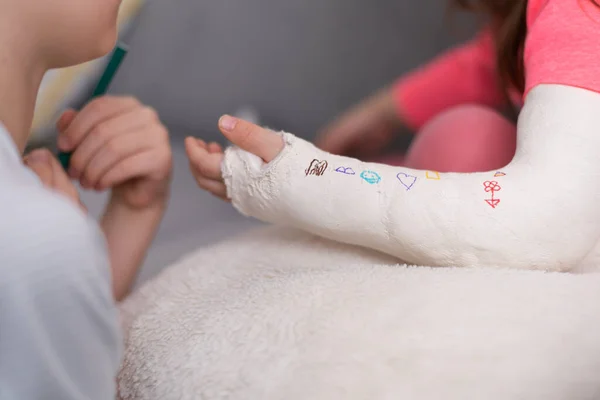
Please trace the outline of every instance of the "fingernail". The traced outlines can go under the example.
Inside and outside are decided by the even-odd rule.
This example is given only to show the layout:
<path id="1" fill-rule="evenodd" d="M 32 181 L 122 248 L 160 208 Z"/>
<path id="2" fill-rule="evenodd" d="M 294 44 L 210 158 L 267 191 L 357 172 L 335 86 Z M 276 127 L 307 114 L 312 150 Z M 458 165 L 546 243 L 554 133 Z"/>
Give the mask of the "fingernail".
<path id="1" fill-rule="evenodd" d="M 230 131 L 234 130 L 237 124 L 237 120 L 231 116 L 225 115 L 220 118 L 219 123 L 220 127 L 226 131 Z"/>

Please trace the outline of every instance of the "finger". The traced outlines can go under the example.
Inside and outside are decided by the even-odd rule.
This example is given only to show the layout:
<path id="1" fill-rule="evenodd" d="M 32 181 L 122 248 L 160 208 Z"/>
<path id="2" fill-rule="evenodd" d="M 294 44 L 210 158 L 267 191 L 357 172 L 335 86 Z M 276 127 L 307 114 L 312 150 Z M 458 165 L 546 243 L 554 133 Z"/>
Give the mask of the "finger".
<path id="1" fill-rule="evenodd" d="M 185 146 L 186 153 L 190 161 L 194 162 L 201 158 L 205 157 L 208 152 L 205 142 L 199 139 L 192 137 L 187 137 L 184 142 Z"/>
<path id="2" fill-rule="evenodd" d="M 80 205 L 84 210 L 86 209 L 80 201 L 79 195 L 76 188 L 69 179 L 58 160 L 46 149 L 39 149 L 34 151 L 25 157 L 25 163 L 40 179 L 44 186 L 67 197 L 71 200 Z"/>
<path id="3" fill-rule="evenodd" d="M 99 184 L 100 178 L 116 165 L 124 160 L 137 154 L 151 150 L 154 144 L 146 142 L 140 140 L 140 136 L 138 131 L 131 131 L 114 136 L 105 143 L 102 143 L 99 148 L 94 153 L 89 156 L 89 160 L 80 175 L 80 182 L 84 188 L 94 188 Z M 74 155 L 79 152 L 79 148 Z"/>
<path id="4" fill-rule="evenodd" d="M 50 163 L 50 154 L 47 150 L 43 149 L 36 149 L 30 153 L 24 158 L 24 162 L 38 177 L 43 185 L 52 189 L 54 185 L 53 169 Z"/>
<path id="5" fill-rule="evenodd" d="M 103 121 L 113 118 L 118 115 L 125 113 L 135 108 L 140 106 L 139 102 L 133 98 L 127 97 L 118 97 L 104 96 L 93 100 L 80 111 L 73 119 L 73 120 L 66 130 L 59 135 L 58 140 L 59 149 L 63 151 L 71 151 L 77 147 L 89 132 Z"/>
<path id="6" fill-rule="evenodd" d="M 208 149 L 209 153 L 222 153 L 223 151 L 222 147 L 219 144 L 215 142 L 211 142 L 208 146 Z"/>
<path id="7" fill-rule="evenodd" d="M 221 165 L 224 157 L 223 153 L 215 153 L 211 154 L 205 149 L 197 145 L 193 137 L 186 139 L 186 152 L 191 165 L 198 174 L 209 179 L 218 180 L 222 180 Z"/>
<path id="8" fill-rule="evenodd" d="M 79 193 L 66 173 L 57 158 L 50 154 L 49 161 L 52 170 L 54 182 L 54 188 L 67 196 L 77 203 L 80 203 Z"/>
<path id="9" fill-rule="evenodd" d="M 203 147 L 201 148 L 207 149 L 208 147 L 208 146 L 205 141 L 201 140 L 203 139 L 196 138 L 195 140 L 198 146 Z"/>
<path id="10" fill-rule="evenodd" d="M 137 132 L 147 123 L 133 110 L 105 120 L 96 125 L 88 135 L 84 137 L 81 143 L 75 150 L 71 158 L 69 171 L 69 175 L 75 179 L 80 179 L 88 168 L 89 164 L 98 152 L 105 148 L 106 146 L 110 146 L 109 150 L 113 152 L 118 152 L 119 141 L 115 139 L 121 136 L 127 135 L 132 132 Z M 150 135 L 139 135 L 138 133 L 137 138 L 139 142 L 140 148 L 150 146 L 154 137 Z"/>
<path id="11" fill-rule="evenodd" d="M 77 115 L 77 111 L 72 109 L 67 109 L 69 110 L 64 111 L 60 118 L 59 118 L 57 122 L 56 127 L 59 133 L 61 133 L 65 131 L 69 126 Z"/>
<path id="12" fill-rule="evenodd" d="M 156 166 L 164 165 L 166 163 L 165 158 L 170 157 L 170 152 L 155 151 L 147 151 L 135 154 L 120 161 L 111 168 L 99 179 L 99 183 L 95 186 L 97 190 L 101 190 L 121 184 L 129 180 L 146 176 L 152 176 L 156 170 Z"/>
<path id="13" fill-rule="evenodd" d="M 227 197 L 227 190 L 226 185 L 222 182 L 209 179 L 200 176 L 196 176 L 196 181 L 199 187 L 224 200 L 229 200 Z"/>
<path id="14" fill-rule="evenodd" d="M 242 149 L 261 157 L 266 163 L 272 161 L 279 153 L 283 149 L 284 145 L 283 139 L 273 131 L 269 130 L 239 119 L 225 115 L 219 121 L 219 127 L 222 133 L 234 144 Z"/>

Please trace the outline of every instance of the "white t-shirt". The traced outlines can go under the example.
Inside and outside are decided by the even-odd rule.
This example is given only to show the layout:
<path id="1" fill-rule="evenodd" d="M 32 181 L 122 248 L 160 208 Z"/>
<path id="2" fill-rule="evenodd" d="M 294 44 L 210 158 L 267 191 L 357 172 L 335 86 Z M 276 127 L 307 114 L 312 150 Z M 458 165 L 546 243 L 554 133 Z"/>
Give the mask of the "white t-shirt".
<path id="1" fill-rule="evenodd" d="M 18 151 L 12 139 L 0 123 L 0 400 L 19 400 L 56 399 L 67 400 L 92 399 L 105 400 L 114 399 L 116 391 L 115 379 L 120 361 L 121 343 L 116 306 L 112 296 L 110 268 L 104 238 L 97 224 L 66 198 L 43 187 L 37 176 L 23 165 Z"/>

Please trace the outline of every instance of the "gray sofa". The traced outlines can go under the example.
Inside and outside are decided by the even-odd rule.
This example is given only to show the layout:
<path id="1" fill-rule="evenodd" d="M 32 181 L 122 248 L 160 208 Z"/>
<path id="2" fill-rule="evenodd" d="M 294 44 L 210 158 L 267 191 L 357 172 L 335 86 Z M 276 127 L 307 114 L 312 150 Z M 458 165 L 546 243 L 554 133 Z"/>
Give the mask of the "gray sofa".
<path id="1" fill-rule="evenodd" d="M 443 49 L 471 34 L 474 26 L 465 16 L 457 15 L 450 24 L 446 17 L 446 3 L 442 0 L 305 0 L 301 1 L 261 0 L 149 0 L 126 40 L 130 46 L 130 52 L 110 91 L 116 94 L 132 94 L 156 108 L 171 132 L 175 161 L 175 173 L 170 207 L 138 281 L 146 280 L 186 252 L 243 231 L 256 223 L 240 216 L 228 205 L 197 189 L 188 171 L 182 142 L 186 135 L 196 135 L 205 139 L 223 141 L 215 128 L 219 115 L 249 105 L 257 110 L 264 124 L 311 138 L 322 125 L 352 104 L 412 68 L 426 61 Z M 105 196 L 83 192 L 83 198 L 93 213 L 100 213 Z"/>

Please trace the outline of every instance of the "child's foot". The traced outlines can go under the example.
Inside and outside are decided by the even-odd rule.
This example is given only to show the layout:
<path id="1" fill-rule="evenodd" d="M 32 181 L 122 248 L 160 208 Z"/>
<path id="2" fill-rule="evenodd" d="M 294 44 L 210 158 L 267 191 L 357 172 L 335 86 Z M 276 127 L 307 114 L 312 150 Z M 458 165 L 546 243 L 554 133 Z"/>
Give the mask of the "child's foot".
<path id="1" fill-rule="evenodd" d="M 229 116 L 223 116 L 219 121 L 219 129 L 229 141 L 240 148 L 257 156 L 267 163 L 273 160 L 285 146 L 283 140 L 279 135 L 272 131 L 258 126 L 240 119 Z M 200 187 L 227 201 L 226 187 L 223 181 L 221 166 L 224 156 L 222 148 L 216 143 L 207 144 L 203 141 L 189 136 L 186 140 L 186 150 L 190 163 L 190 169 Z"/>

